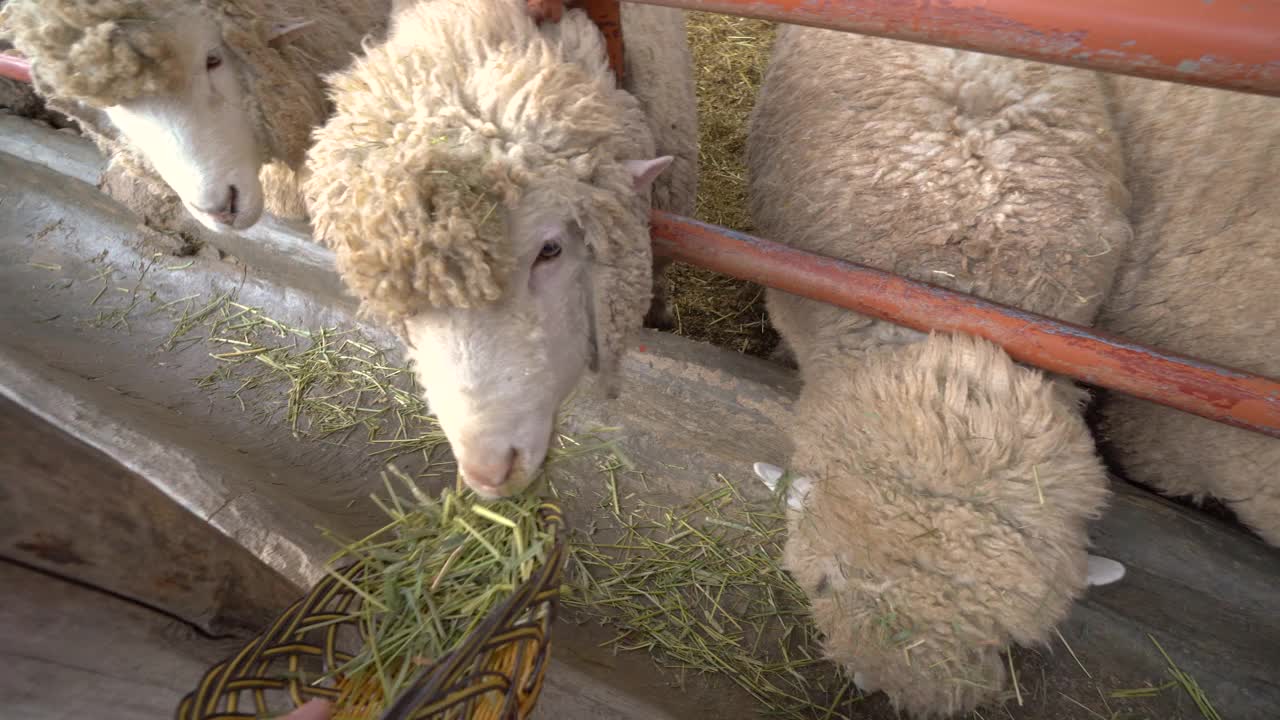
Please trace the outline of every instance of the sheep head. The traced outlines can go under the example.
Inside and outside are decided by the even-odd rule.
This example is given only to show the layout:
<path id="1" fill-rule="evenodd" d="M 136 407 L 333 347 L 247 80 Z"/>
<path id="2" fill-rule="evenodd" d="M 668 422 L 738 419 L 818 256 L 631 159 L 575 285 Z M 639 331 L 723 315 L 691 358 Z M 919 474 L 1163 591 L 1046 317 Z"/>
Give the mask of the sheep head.
<path id="1" fill-rule="evenodd" d="M 827 655 L 860 678 L 859 686 L 884 690 L 897 707 L 920 717 L 959 713 L 994 698 L 1006 680 L 1001 648 L 1042 642 L 1089 585 L 1113 582 L 1125 574 L 1119 563 L 1087 555 L 1087 521 L 1098 516 L 1107 498 L 1106 474 L 1080 412 L 1086 395 L 1068 383 L 1019 365 L 989 341 L 958 335 L 931 335 L 916 343 L 883 346 L 861 354 L 817 354 L 803 367 L 805 386 L 789 426 L 795 450 L 790 462 L 802 472 L 787 489 L 789 533 L 781 561 L 811 601 L 816 626 L 825 635 Z M 761 464 L 756 471 L 771 488 L 780 487 L 780 470 Z"/>
<path id="2" fill-rule="evenodd" d="M 648 235 L 649 187 L 671 158 L 653 158 L 654 143 L 636 98 L 613 86 L 597 31 L 580 12 L 568 14 L 554 37 L 540 33 L 525 13 L 523 0 L 443 1 L 403 7 L 388 40 L 330 80 L 335 115 L 315 134 L 304 191 L 317 236 L 335 250 L 339 272 L 366 309 L 401 330 L 432 411 L 437 414 L 468 484 L 483 496 L 496 497 L 517 493 L 531 482 L 545 458 L 559 406 L 590 368 L 609 379 L 616 376 L 627 333 L 640 325 L 651 298 L 651 254 Z M 596 39 L 599 70 L 570 59 L 557 37 L 569 32 Z"/>
<path id="3" fill-rule="evenodd" d="M 174 0 L 10 0 L 4 11 L 4 30 L 18 49 L 30 58 L 37 91 L 76 119 L 117 163 L 144 176 L 158 176 L 200 222 L 213 230 L 248 228 L 259 219 L 264 205 L 259 171 L 268 157 L 292 158 L 300 164 L 305 147 L 286 147 L 272 127 L 319 123 L 324 103 L 297 103 L 288 85 L 294 81 L 279 52 L 269 45 L 278 34 L 298 32 L 297 23 L 272 23 L 230 2 L 182 2 Z M 256 85 L 265 76 L 276 78 L 274 91 L 264 91 Z"/>

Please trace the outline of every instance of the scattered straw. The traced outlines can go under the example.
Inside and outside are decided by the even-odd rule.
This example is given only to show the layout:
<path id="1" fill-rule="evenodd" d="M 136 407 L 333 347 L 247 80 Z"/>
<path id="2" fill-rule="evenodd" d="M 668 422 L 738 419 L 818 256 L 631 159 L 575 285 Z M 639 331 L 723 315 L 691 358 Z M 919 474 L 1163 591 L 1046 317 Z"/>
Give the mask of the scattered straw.
<path id="1" fill-rule="evenodd" d="M 821 658 L 803 593 L 777 563 L 786 529 L 782 514 L 773 508 L 754 508 L 741 501 L 736 487 L 721 477 L 722 485 L 678 510 L 639 502 L 635 508 L 621 505 L 616 499 L 617 471 L 611 458 L 601 465 L 615 475 L 601 504 L 609 518 L 593 533 L 576 533 L 571 559 L 572 589 L 563 602 L 581 616 L 602 622 L 617 632 L 608 644 L 618 650 L 647 650 L 660 666 L 679 672 L 682 682 L 691 674 L 718 674 L 731 680 L 757 700 L 767 716 L 798 718 L 841 716 L 835 709 L 850 690 L 835 668 Z"/>
<path id="2" fill-rule="evenodd" d="M 1222 720 L 1220 716 L 1196 680 L 1192 676 L 1180 669 L 1153 635 L 1147 635 L 1164 658 L 1168 666 L 1168 671 L 1174 679 L 1192 699 L 1203 717 L 1207 720 Z"/>
<path id="3" fill-rule="evenodd" d="M 219 361 L 218 369 L 198 381 L 204 389 L 227 388 L 243 409 L 255 408 L 255 418 L 262 422 L 284 421 L 297 438 L 341 444 L 354 435 L 371 446 L 371 453 L 388 460 L 411 453 L 424 453 L 428 460 L 446 440 L 408 369 L 389 360 L 386 353 L 356 331 L 331 328 L 305 329 L 294 327 L 270 317 L 260 309 L 234 301 L 226 292 L 205 303 L 195 298 L 168 304 L 177 322 L 162 346 L 171 350 L 203 341 L 211 347 L 210 356 Z"/>
<path id="4" fill-rule="evenodd" d="M 1114 699 L 1123 699 L 1146 698 L 1154 697 L 1165 691 L 1178 685 L 1177 681 L 1171 681 L 1158 686 L 1138 688 L 1118 689 L 1110 692 L 1109 696 Z"/>
<path id="5" fill-rule="evenodd" d="M 1091 681 L 1093 676 L 1080 660 L 1065 638 L 1055 626 L 1054 631 L 1057 635 L 1059 639 L 1080 668 Z"/>
<path id="6" fill-rule="evenodd" d="M 1024 705 L 1022 694 L 1015 667 L 1014 666 L 1012 652 L 1007 652 L 1006 657 L 1010 671 L 1011 681 L 1013 685 L 1017 702 L 1020 708 Z"/>
<path id="7" fill-rule="evenodd" d="M 802 592 L 778 565 L 786 525 L 778 508 L 752 506 L 730 481 L 677 509 L 651 504 L 626 491 L 625 481 L 636 480 L 647 490 L 644 477 L 610 442 L 586 442 L 562 435 L 549 460 L 596 455 L 605 478 L 598 513 L 575 532 L 569 561 L 572 580 L 562 603 L 581 619 L 598 621 L 616 631 L 607 644 L 619 651 L 646 650 L 658 665 L 678 673 L 681 684 L 704 674 L 730 679 L 759 702 L 764 715 L 800 719 L 847 717 L 849 704 L 863 700 L 831 664 L 823 660 Z M 151 311 L 168 313 L 176 324 L 163 345 L 171 350 L 206 343 L 220 367 L 199 382 L 209 392 L 225 392 L 261 421 L 286 421 L 300 440 L 339 443 L 355 437 L 386 458 L 419 451 L 428 459 L 444 439 L 406 368 L 390 361 L 386 352 L 353 330 L 293 327 L 235 299 L 229 291 L 208 300 L 193 296 L 160 303 Z M 450 532 L 466 542 L 432 544 L 431 562 L 413 575 L 397 575 L 395 582 L 411 579 L 423 602 L 431 605 L 478 561 L 527 578 L 537 542 L 525 516 L 496 506 L 450 506 Z M 416 658 L 433 658 L 433 649 L 446 647 L 454 632 L 425 619 L 443 611 L 436 606 L 421 616 L 433 636 L 396 635 L 408 631 L 372 622 L 367 628 L 380 633 L 372 651 L 347 669 L 365 668 L 382 692 L 393 691 L 410 671 L 378 654 L 398 640 L 427 643 Z M 1170 670 L 1209 720 L 1221 720 L 1196 684 L 1169 660 Z M 422 497 L 407 505 L 392 492 L 382 507 L 397 522 L 411 523 Z M 1171 685 L 1112 692 L 1112 699 L 1137 700 L 1154 696 Z M 126 320 L 142 292 L 142 278 L 125 292 L 125 308 L 111 311 Z M 367 593 L 371 613 L 400 601 L 380 590 Z M 99 275 L 104 295 L 115 279 L 109 265 Z M 1086 676 L 1093 677 L 1063 636 L 1057 635 Z M 351 544 L 350 552 L 374 554 L 374 543 Z M 383 570 L 397 562 L 384 555 L 376 558 Z M 572 489 L 551 487 L 553 495 L 577 495 Z M 1101 718 L 1078 701 L 1062 693 L 1063 698 Z M 497 590 L 480 603 L 500 602 Z M 514 584 L 495 580 L 491 588 Z"/>
<path id="8" fill-rule="evenodd" d="M 1077 700 L 1064 693 L 1059 690 L 1059 695 L 1073 704 L 1081 708 L 1094 717 L 1100 718 L 1100 720 L 1108 720 L 1108 719 Z"/>

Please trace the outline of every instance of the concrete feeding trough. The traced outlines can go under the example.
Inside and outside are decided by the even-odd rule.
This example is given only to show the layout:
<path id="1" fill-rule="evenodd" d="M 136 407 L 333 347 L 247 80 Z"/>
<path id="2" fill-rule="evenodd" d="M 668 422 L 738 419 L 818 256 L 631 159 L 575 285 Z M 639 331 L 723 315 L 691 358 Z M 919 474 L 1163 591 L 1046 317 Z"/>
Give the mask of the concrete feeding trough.
<path id="1" fill-rule="evenodd" d="M 382 460 L 363 442 L 317 442 L 299 438 L 280 416 L 264 421 L 223 383 L 197 384 L 224 366 L 205 343 L 171 343 L 177 324 L 224 295 L 294 328 L 350 327 L 385 350 L 388 365 L 403 362 L 393 336 L 359 320 L 331 267 L 330 255 L 299 230 L 269 218 L 244 234 L 178 238 L 151 230 L 96 189 L 105 163 L 86 140 L 14 117 L 0 115 L 0 428 L 0 553 L 0 632 L 6 672 L 0 682 L 7 712 L 24 719 L 167 717 L 203 671 L 314 583 L 333 547 L 318 528 L 354 537 L 372 530 L 381 516 L 367 496 L 377 490 Z M 1168 663 L 1150 636 L 1204 689 L 1224 718 L 1275 718 L 1280 696 L 1280 554 L 1235 529 L 1117 481 L 1111 509 L 1091 529 L 1097 552 L 1127 565 L 1124 581 L 1088 591 L 1051 648 L 1016 653 L 1022 692 L 1004 706 L 1013 718 L 1109 717 L 1127 707 L 1157 718 L 1195 718 L 1200 712 L 1179 687 L 1134 698 L 1113 691 L 1168 683 Z M 635 468 L 618 492 L 664 506 L 680 506 L 728 481 L 750 497 L 764 502 L 767 490 L 751 474 L 754 460 L 784 465 L 789 454 L 784 437 L 799 380 L 779 366 L 674 336 L 646 331 L 637 335 L 626 362 L 622 396 L 609 402 L 584 388 L 565 417 L 567 434 L 615 427 L 617 448 Z M 612 629 L 562 619 L 537 718 L 740 718 L 757 716 L 757 702 L 731 678 L 661 671 L 644 652 L 616 653 L 607 647 Z M 610 499 L 599 471 L 585 459 L 566 461 L 556 483 L 570 525 L 586 529 Z M 855 717 L 894 717 L 882 698 L 869 698 L 839 708 Z"/>

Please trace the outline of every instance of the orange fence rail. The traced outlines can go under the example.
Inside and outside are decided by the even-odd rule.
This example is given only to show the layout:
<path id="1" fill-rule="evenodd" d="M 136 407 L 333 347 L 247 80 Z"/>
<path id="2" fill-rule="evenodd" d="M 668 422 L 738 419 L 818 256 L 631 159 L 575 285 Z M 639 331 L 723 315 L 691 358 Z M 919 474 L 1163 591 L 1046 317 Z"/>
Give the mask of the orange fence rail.
<path id="1" fill-rule="evenodd" d="M 13 55 L 5 54 L 0 53 L 0 76 L 21 82 L 29 83 L 32 81 L 30 71 L 29 62 L 24 58 Z"/>
<path id="2" fill-rule="evenodd" d="M 1139 345 L 1110 334 L 1031 313 L 853 263 L 796 250 L 785 245 L 658 211 L 653 214 L 652 231 L 655 252 L 698 266 L 923 331 L 961 332 L 985 338 L 1003 347 L 1014 359 L 1060 374 L 1227 424 L 1280 438 L 1280 381 Z"/>
<path id="3" fill-rule="evenodd" d="M 1280 3 L 1267 0 L 628 0 L 638 2 L 812 26 L 1144 77 L 1280 97 Z"/>
<path id="4" fill-rule="evenodd" d="M 1146 77 L 1280 96 L 1280 3 L 1261 0 L 832 0 L 628 0 L 814 26 Z M 1280 381 L 1139 345 L 1111 335 L 852 263 L 803 252 L 777 243 L 666 213 L 654 212 L 652 230 L 655 252 L 695 265 L 923 331 L 962 332 L 986 338 L 1027 364 L 1214 420 L 1280 438 Z M 0 55 L 0 76 L 30 82 L 29 67 L 24 59 Z M 529 0 L 535 16 L 556 20 L 563 0 Z M 617 18 L 617 1 L 581 0 L 595 16 Z M 606 32 L 611 56 L 621 54 L 621 32 Z"/>

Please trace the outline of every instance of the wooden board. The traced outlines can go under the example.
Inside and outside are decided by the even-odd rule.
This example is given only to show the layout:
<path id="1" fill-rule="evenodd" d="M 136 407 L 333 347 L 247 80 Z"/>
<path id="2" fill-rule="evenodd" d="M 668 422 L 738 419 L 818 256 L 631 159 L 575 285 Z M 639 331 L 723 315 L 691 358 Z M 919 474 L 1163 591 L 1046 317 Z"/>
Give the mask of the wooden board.
<path id="1" fill-rule="evenodd" d="M 231 647 L 200 634 L 193 627 L 132 602 L 7 561 L 0 561 L 0 664 L 5 669 L 0 674 L 0 716 L 17 720 L 156 720 L 170 717 L 179 699 L 194 686 L 207 665 L 218 660 Z"/>
<path id="2" fill-rule="evenodd" d="M 0 511 L 0 558 L 11 560 L 102 589 L 168 613 L 213 634 L 238 633 L 241 637 L 263 626 L 302 592 L 242 547 L 183 508 L 143 478 L 0 395 Z"/>

